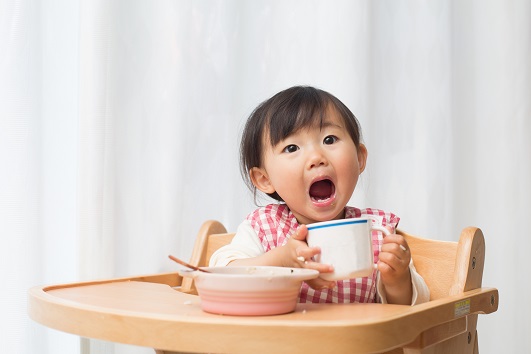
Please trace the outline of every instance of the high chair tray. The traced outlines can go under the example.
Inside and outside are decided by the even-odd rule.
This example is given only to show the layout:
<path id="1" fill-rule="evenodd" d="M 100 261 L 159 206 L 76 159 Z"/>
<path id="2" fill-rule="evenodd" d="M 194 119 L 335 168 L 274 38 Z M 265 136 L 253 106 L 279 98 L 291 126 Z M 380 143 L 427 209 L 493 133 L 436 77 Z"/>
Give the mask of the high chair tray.
<path id="1" fill-rule="evenodd" d="M 160 354 L 166 351 L 222 353 L 315 353 L 319 352 L 342 353 L 367 353 L 388 351 L 408 345 L 418 345 L 419 341 L 435 343 L 451 336 L 461 335 L 467 331 L 467 315 L 496 312 L 498 305 L 498 290 L 491 288 L 481 288 L 414 306 L 378 304 L 298 304 L 295 311 L 285 315 L 244 317 L 209 314 L 201 310 L 199 296 L 182 293 L 178 289 L 183 279 L 176 273 L 166 273 L 148 276 L 59 285 L 34 287 L 29 290 L 28 312 L 32 319 L 48 327 L 85 337 L 140 346 L 156 348 Z"/>

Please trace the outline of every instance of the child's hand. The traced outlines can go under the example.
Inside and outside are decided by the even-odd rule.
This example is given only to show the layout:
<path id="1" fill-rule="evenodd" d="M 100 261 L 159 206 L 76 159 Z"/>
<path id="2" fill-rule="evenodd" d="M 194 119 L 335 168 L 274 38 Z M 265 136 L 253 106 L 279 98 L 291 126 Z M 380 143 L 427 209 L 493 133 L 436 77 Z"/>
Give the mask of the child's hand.
<path id="1" fill-rule="evenodd" d="M 391 234 L 384 237 L 382 248 L 379 254 L 379 259 L 377 266 L 380 273 L 381 280 L 386 290 L 386 295 L 388 303 L 401 304 L 410 304 L 412 296 L 412 291 L 411 276 L 409 266 L 411 259 L 411 254 L 407 243 L 403 236 L 396 234 Z"/>
<path id="2" fill-rule="evenodd" d="M 286 266 L 294 267 L 318 270 L 321 273 L 333 272 L 333 266 L 327 264 L 323 264 L 313 261 L 312 257 L 320 253 L 320 247 L 309 247 L 306 242 L 306 239 L 308 231 L 306 225 L 301 225 L 288 241 L 285 247 L 288 247 L 291 251 L 291 255 L 289 258 L 291 265 Z M 335 286 L 335 282 L 326 280 L 319 277 L 305 282 L 313 289 L 318 290 L 333 288 Z"/>

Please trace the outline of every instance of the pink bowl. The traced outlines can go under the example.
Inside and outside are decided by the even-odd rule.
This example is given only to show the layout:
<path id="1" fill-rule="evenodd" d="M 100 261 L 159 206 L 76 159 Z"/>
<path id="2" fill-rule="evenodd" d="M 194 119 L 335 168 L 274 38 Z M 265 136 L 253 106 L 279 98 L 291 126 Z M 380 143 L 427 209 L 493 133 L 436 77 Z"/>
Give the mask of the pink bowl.
<path id="1" fill-rule="evenodd" d="M 248 267 L 209 267 L 203 268 L 211 273 L 196 271 L 180 271 L 181 276 L 192 276 L 201 299 L 201 306 L 204 311 L 217 314 L 250 316 L 283 314 L 294 310 L 297 303 L 299 291 L 303 280 L 307 280 L 315 278 L 319 275 L 318 271 L 308 269 L 258 266 Z"/>

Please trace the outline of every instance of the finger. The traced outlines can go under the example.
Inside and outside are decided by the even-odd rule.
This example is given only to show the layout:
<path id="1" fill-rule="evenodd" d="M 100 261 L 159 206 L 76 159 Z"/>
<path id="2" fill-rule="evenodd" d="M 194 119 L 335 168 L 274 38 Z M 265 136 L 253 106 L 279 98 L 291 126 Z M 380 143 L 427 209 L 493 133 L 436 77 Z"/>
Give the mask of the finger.
<path id="1" fill-rule="evenodd" d="M 390 234 L 383 239 L 383 245 L 390 244 L 397 244 L 397 245 L 403 252 L 407 252 L 409 249 L 407 242 L 403 236 L 395 234 Z"/>
<path id="2" fill-rule="evenodd" d="M 325 290 L 334 288 L 337 284 L 333 281 L 329 281 L 319 277 L 314 279 L 305 281 L 312 289 L 319 290 Z"/>
<path id="3" fill-rule="evenodd" d="M 379 262 L 378 265 L 378 270 L 380 273 L 381 278 L 386 282 L 399 278 L 408 271 L 408 268 L 399 268 L 395 269 L 390 265 L 384 262 Z"/>
<path id="4" fill-rule="evenodd" d="M 389 262 L 395 260 L 400 261 L 408 258 L 408 256 L 407 252 L 403 251 L 399 244 L 395 243 L 392 243 L 388 244 L 382 245 L 382 247 L 378 258 Z"/>
<path id="5" fill-rule="evenodd" d="M 329 273 L 334 271 L 334 267 L 332 265 L 328 264 L 319 263 L 311 260 L 305 260 L 304 265 L 305 268 L 319 271 L 321 273 Z"/>
<path id="6" fill-rule="evenodd" d="M 380 252 L 380 256 L 381 256 L 386 253 L 390 254 L 397 258 L 399 260 L 409 260 L 410 256 L 410 254 L 408 250 L 402 245 L 395 243 L 393 243 L 383 244 Z"/>
<path id="7" fill-rule="evenodd" d="M 293 239 L 301 241 L 305 241 L 306 239 L 307 233 L 308 231 L 306 225 L 300 225 L 292 236 Z"/>
<path id="8" fill-rule="evenodd" d="M 296 252 L 297 258 L 302 261 L 310 260 L 314 259 L 313 257 L 319 254 L 321 251 L 320 247 L 309 247 L 306 245 L 302 246 L 297 247 Z"/>
<path id="9" fill-rule="evenodd" d="M 409 267 L 409 257 L 401 258 L 396 255 L 396 252 L 380 252 L 379 256 L 378 267 L 380 271 L 392 270 L 396 271 L 400 271 Z M 388 268 L 384 267 L 385 264 Z"/>
<path id="10" fill-rule="evenodd" d="M 395 264 L 398 264 L 400 261 L 392 253 L 386 252 L 380 252 L 379 257 L 379 259 L 377 263 L 377 268 L 380 272 L 384 272 L 395 271 Z"/>
<path id="11" fill-rule="evenodd" d="M 394 271 L 394 270 L 389 264 L 385 262 L 380 260 L 379 262 L 378 260 L 377 266 L 378 272 L 379 270 L 382 274 L 385 273 L 392 271 Z"/>

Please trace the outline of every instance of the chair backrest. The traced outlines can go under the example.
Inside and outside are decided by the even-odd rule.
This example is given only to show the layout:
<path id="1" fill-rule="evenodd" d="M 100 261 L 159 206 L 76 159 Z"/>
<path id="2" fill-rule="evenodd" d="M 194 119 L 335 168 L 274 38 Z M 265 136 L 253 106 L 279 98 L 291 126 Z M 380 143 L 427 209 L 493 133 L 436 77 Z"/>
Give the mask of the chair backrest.
<path id="1" fill-rule="evenodd" d="M 485 247 L 484 237 L 480 229 L 473 227 L 468 227 L 462 230 L 459 242 L 441 241 L 422 238 L 413 236 L 401 230 L 397 232 L 405 237 L 410 247 L 415 266 L 419 274 L 423 276 L 430 290 L 431 300 L 437 299 L 481 287 L 484 263 Z"/>
<path id="2" fill-rule="evenodd" d="M 213 220 L 207 220 L 202 225 L 196 237 L 192 254 L 189 263 L 193 265 L 201 267 L 208 266 L 209 260 L 214 252 L 219 248 L 231 242 L 232 238 L 234 237 L 234 233 L 228 233 L 225 227 L 220 222 Z M 192 278 L 186 277 L 182 279 L 181 291 L 187 293 L 197 293 Z"/>
<path id="3" fill-rule="evenodd" d="M 462 231 L 459 242 L 441 241 L 423 238 L 411 235 L 401 230 L 396 231 L 405 237 L 410 247 L 414 263 L 418 272 L 425 280 L 430 290 L 430 300 L 433 300 L 481 287 L 484 261 L 485 247 L 483 235 L 480 229 L 469 226 Z M 223 225 L 217 221 L 209 220 L 203 224 L 197 236 L 192 255 L 190 259 L 190 263 L 197 266 L 208 266 L 208 262 L 213 253 L 219 248 L 231 242 L 235 233 L 228 233 Z M 186 277 L 183 281 L 182 292 L 195 292 L 191 279 Z"/>
<path id="4" fill-rule="evenodd" d="M 204 266 L 208 266 L 209 261 L 213 253 L 220 248 L 225 245 L 231 242 L 235 234 L 236 233 L 223 233 L 219 234 L 213 234 L 209 236 L 208 244 L 205 255 L 206 263 L 205 261 Z"/>

